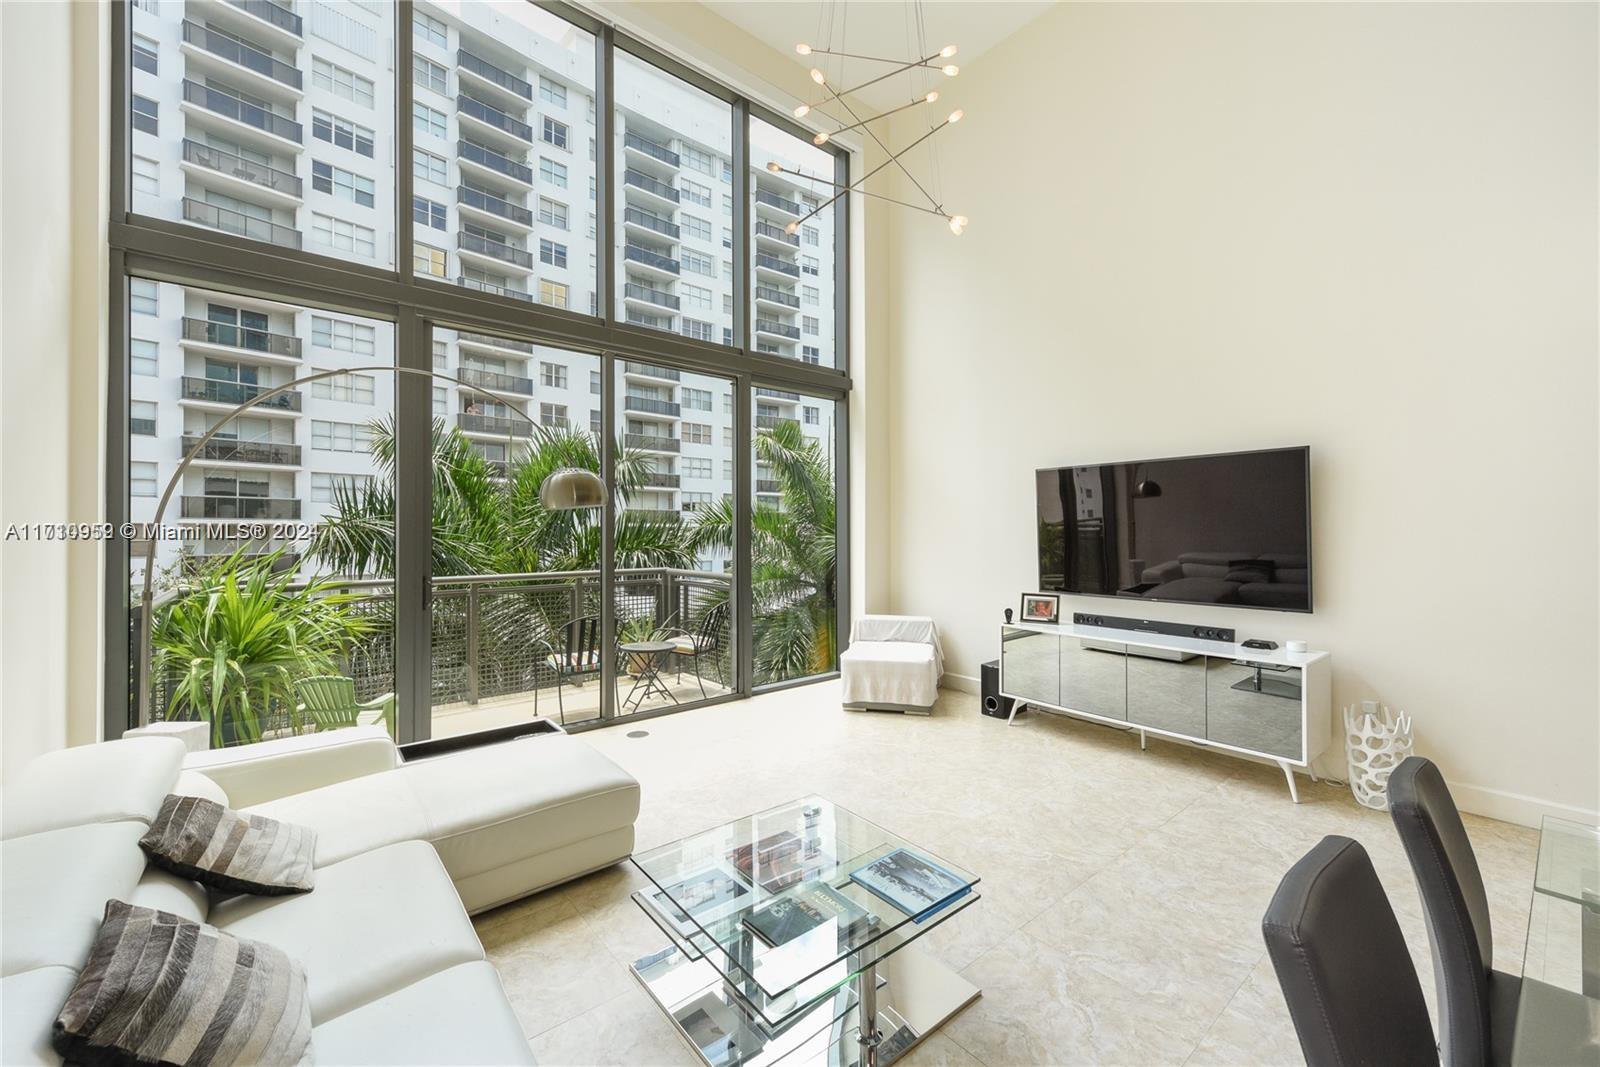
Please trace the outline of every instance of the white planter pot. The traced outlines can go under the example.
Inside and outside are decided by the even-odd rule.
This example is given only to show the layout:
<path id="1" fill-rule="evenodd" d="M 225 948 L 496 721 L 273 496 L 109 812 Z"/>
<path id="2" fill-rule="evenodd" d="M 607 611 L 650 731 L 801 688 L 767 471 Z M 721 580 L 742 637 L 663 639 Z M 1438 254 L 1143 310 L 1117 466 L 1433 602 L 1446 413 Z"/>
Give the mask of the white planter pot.
<path id="1" fill-rule="evenodd" d="M 1346 706 L 1343 710 L 1348 776 L 1351 791 L 1359 804 L 1379 810 L 1388 810 L 1387 782 L 1395 767 L 1413 752 L 1412 719 L 1404 713 L 1394 713 L 1372 701 L 1365 701 L 1358 705 Z"/>

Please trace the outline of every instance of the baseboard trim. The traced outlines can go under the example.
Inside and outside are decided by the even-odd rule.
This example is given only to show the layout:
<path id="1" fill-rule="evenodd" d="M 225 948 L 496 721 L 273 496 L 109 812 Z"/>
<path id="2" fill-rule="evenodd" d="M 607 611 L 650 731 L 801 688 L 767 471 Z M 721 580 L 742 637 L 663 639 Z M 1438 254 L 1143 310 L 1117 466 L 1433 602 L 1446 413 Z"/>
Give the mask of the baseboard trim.
<path id="1" fill-rule="evenodd" d="M 939 687 L 975 695 L 981 695 L 981 680 L 975 677 L 946 672 L 940 678 Z"/>
<path id="2" fill-rule="evenodd" d="M 1531 796 L 1465 783 L 1451 781 L 1449 787 L 1453 798 L 1461 810 L 1487 817 L 1535 828 L 1539 827 L 1543 817 L 1550 816 L 1592 824 L 1600 824 L 1600 810 L 1588 809 Z"/>

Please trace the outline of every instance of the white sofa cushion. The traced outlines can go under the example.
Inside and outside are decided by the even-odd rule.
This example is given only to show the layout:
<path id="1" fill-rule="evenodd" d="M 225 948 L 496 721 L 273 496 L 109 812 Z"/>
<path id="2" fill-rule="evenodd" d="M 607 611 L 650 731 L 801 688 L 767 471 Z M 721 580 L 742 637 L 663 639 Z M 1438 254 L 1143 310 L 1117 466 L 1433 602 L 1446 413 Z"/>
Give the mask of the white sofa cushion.
<path id="1" fill-rule="evenodd" d="M 0 983 L 0 1062 L 10 1067 L 40 1064 L 55 1067 L 62 1062 L 51 1046 L 52 1025 L 78 978 L 78 967 L 48 966 L 6 976 Z"/>
<path id="2" fill-rule="evenodd" d="M 216 902 L 207 921 L 233 935 L 272 943 L 306 966 L 313 1023 L 330 1019 L 451 966 L 484 959 L 484 952 L 458 896 L 431 845 L 420 841 L 405 841 L 320 869 L 315 891 L 295 897 L 234 897 Z"/>
<path id="3" fill-rule="evenodd" d="M 224 791 L 231 807 L 242 808 L 338 782 L 391 769 L 399 764 L 397 748 L 381 726 L 346 728 L 190 754 L 183 765 L 208 777 Z"/>
<path id="4" fill-rule="evenodd" d="M 107 823 L 134 819 L 149 823 L 177 779 L 186 750 L 181 741 L 168 737 L 141 737 L 56 750 L 32 760 L 4 790 L 2 837 L 10 838 L 94 822 Z"/>
<path id="5" fill-rule="evenodd" d="M 505 995 L 493 965 L 475 961 L 446 969 L 314 1027 L 312 1048 L 317 1062 L 359 1067 L 366 1065 L 490 1065 L 534 1063 L 528 1041 Z M 438 1026 L 439 1020 L 451 1020 L 452 1026 Z"/>
<path id="6" fill-rule="evenodd" d="M 145 870 L 145 858 L 137 843 L 147 828 L 144 822 L 126 821 L 111 823 L 95 823 L 0 841 L 0 973 L 9 974 L 52 965 L 80 968 L 86 961 L 103 918 L 107 899 L 128 899 Z"/>

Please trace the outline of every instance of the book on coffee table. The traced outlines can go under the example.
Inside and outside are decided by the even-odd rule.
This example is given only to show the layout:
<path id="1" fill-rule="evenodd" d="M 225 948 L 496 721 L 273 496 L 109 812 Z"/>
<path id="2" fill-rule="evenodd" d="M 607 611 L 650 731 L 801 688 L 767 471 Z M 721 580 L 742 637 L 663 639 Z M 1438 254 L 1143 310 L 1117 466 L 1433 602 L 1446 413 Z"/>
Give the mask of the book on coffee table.
<path id="1" fill-rule="evenodd" d="M 836 921 L 841 934 L 846 934 L 869 920 L 869 913 L 824 882 L 809 882 L 794 887 L 748 914 L 743 921 L 754 933 L 770 946 L 779 947 L 831 921 Z"/>
<path id="2" fill-rule="evenodd" d="M 971 891 L 971 885 L 951 872 L 907 848 L 898 848 L 852 872 L 851 879 L 920 923 Z"/>
<path id="3" fill-rule="evenodd" d="M 791 831 L 782 831 L 763 838 L 753 846 L 749 844 L 741 845 L 727 852 L 725 858 L 752 884 L 757 884 L 770 892 L 775 892 L 802 880 L 807 866 L 802 862 L 803 844 L 798 835 Z"/>

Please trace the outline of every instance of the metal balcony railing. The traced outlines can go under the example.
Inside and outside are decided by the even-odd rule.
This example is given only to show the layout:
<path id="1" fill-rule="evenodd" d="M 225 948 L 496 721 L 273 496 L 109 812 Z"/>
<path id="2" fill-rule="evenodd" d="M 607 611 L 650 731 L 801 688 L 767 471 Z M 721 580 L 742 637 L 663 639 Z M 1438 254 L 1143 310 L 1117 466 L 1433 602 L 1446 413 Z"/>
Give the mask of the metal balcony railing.
<path id="1" fill-rule="evenodd" d="M 299 337 L 204 320 L 186 316 L 182 321 L 181 336 L 185 340 L 236 348 L 299 360 L 302 353 L 302 341 Z"/>
<path id="2" fill-rule="evenodd" d="M 759 494 L 781 494 L 781 484 L 775 480 L 767 479 L 757 479 L 755 483 L 755 492 Z"/>
<path id="3" fill-rule="evenodd" d="M 303 36 L 302 27 L 302 18 L 283 5 L 272 0 L 227 0 L 232 6 L 272 24 L 296 36 Z"/>
<path id="4" fill-rule="evenodd" d="M 533 259 L 530 252 L 496 240 L 461 230 L 458 234 L 458 250 L 491 257 L 527 270 L 532 270 Z"/>
<path id="5" fill-rule="evenodd" d="M 204 461 L 223 462 L 238 462 L 292 466 L 298 466 L 301 461 L 302 448 L 297 445 L 255 441 L 249 441 L 218 437 L 207 442 L 201 447 L 197 458 Z M 186 434 L 183 438 L 184 456 L 193 453 L 201 435 Z"/>
<path id="6" fill-rule="evenodd" d="M 296 175 L 243 157 L 231 152 L 185 138 L 182 149 L 183 161 L 297 198 L 302 196 L 303 182 Z"/>
<path id="7" fill-rule="evenodd" d="M 763 189 L 757 188 L 755 195 L 756 203 L 767 205 L 797 216 L 804 214 L 804 209 L 799 203 Z"/>
<path id="8" fill-rule="evenodd" d="M 466 186 L 457 186 L 457 200 L 459 204 L 491 214 L 523 226 L 531 227 L 533 223 L 533 214 L 529 208 Z"/>
<path id="9" fill-rule="evenodd" d="M 184 220 L 221 231 L 284 247 L 301 248 L 302 236 L 297 230 L 238 212 L 186 197 L 182 200 Z"/>
<path id="10" fill-rule="evenodd" d="M 301 518 L 302 508 L 299 499 L 243 496 L 184 495 L 181 502 L 181 514 L 182 518 L 260 520 L 297 520 Z"/>
<path id="11" fill-rule="evenodd" d="M 660 269 L 676 275 L 681 272 L 680 261 L 633 243 L 629 242 L 624 245 L 624 259 Z"/>
<path id="12" fill-rule="evenodd" d="M 774 320 L 758 319 L 754 322 L 756 331 L 798 340 L 800 336 L 800 328 Z"/>
<path id="13" fill-rule="evenodd" d="M 509 288 L 498 284 L 458 275 L 456 281 L 457 285 L 466 288 L 496 295 L 509 297 L 524 302 L 534 302 L 534 297 L 529 293 Z"/>
<path id="14" fill-rule="evenodd" d="M 457 56 L 458 66 L 491 82 L 510 92 L 527 100 L 532 101 L 533 91 L 531 84 L 496 65 L 465 50 L 458 50 Z"/>
<path id="15" fill-rule="evenodd" d="M 793 418 L 769 415 L 756 415 L 756 427 L 758 431 L 772 431 L 785 424 L 799 426 L 798 420 Z"/>
<path id="16" fill-rule="evenodd" d="M 200 24 L 186 19 L 181 28 L 182 41 L 218 57 L 270 78 L 282 84 L 298 90 L 302 88 L 302 73 L 298 68 L 277 59 L 267 53 L 234 39 L 215 32 Z"/>
<path id="17" fill-rule="evenodd" d="M 664 330 L 670 330 L 672 325 L 669 317 L 651 315 L 629 308 L 626 314 L 626 322 L 629 324 Z"/>
<path id="18" fill-rule="evenodd" d="M 466 384 L 505 393 L 512 393 L 531 396 L 534 391 L 534 382 L 529 378 L 472 368 L 462 368 L 456 373 L 459 380 Z"/>
<path id="19" fill-rule="evenodd" d="M 758 221 L 754 228 L 757 235 L 776 240 L 792 246 L 798 247 L 800 242 L 798 235 L 787 233 L 784 228 L 775 226 L 768 223 Z"/>
<path id="20" fill-rule="evenodd" d="M 754 392 L 757 397 L 766 397 L 793 402 L 798 402 L 800 398 L 798 393 L 764 387 L 755 387 Z"/>
<path id="21" fill-rule="evenodd" d="M 501 130 L 531 144 L 533 140 L 533 131 L 530 125 L 507 113 L 465 94 L 458 94 L 457 105 L 460 112 Z"/>
<path id="22" fill-rule="evenodd" d="M 533 171 L 527 164 L 516 161 L 500 153 L 471 141 L 458 140 L 458 158 L 481 165 L 529 186 L 533 185 Z"/>
<path id="23" fill-rule="evenodd" d="M 663 488 L 676 489 L 680 487 L 682 477 L 676 473 L 650 471 L 643 474 L 643 486 L 651 488 Z"/>
<path id="24" fill-rule="evenodd" d="M 793 308 L 800 308 L 800 298 L 796 295 L 773 287 L 757 285 L 754 290 L 756 299 L 779 304 Z"/>
<path id="25" fill-rule="evenodd" d="M 679 309 L 681 302 L 679 297 L 666 291 L 632 282 L 627 282 L 624 287 L 624 296 L 675 310 Z"/>
<path id="26" fill-rule="evenodd" d="M 530 421 L 520 418 L 462 412 L 457 415 L 457 425 L 464 432 L 501 435 L 515 437 L 528 437 L 532 435 L 533 425 Z"/>
<path id="27" fill-rule="evenodd" d="M 679 511 L 671 509 L 666 509 L 630 506 L 624 509 L 626 514 L 656 521 L 675 522 L 681 521 L 681 515 Z"/>
<path id="28" fill-rule="evenodd" d="M 681 413 L 681 407 L 678 403 L 654 398 L 631 395 L 626 395 L 624 399 L 625 410 L 636 411 L 673 417 L 679 417 Z"/>
<path id="29" fill-rule="evenodd" d="M 301 124 L 236 97 L 188 79 L 182 82 L 182 100 L 217 114 L 298 144 L 303 144 L 303 129 Z"/>
<path id="30" fill-rule="evenodd" d="M 773 256 L 758 253 L 755 257 L 755 266 L 769 269 L 793 277 L 799 277 L 800 271 L 798 264 L 786 261 Z"/>
<path id="31" fill-rule="evenodd" d="M 623 182 L 625 186 L 632 186 L 653 194 L 674 203 L 680 202 L 680 194 L 677 189 L 637 170 L 625 169 Z"/>
<path id="32" fill-rule="evenodd" d="M 530 355 L 534 354 L 534 347 L 532 343 L 513 339 L 496 337 L 464 330 L 458 332 L 458 340 L 463 342 L 484 344 L 525 353 Z"/>
<path id="33" fill-rule="evenodd" d="M 676 369 L 635 361 L 624 361 L 624 372 L 628 373 L 666 380 L 677 381 L 681 380 L 681 373 Z"/>
<path id="34" fill-rule="evenodd" d="M 633 132 L 627 132 L 624 141 L 625 148 L 631 148 L 675 168 L 680 165 L 680 155 L 655 141 Z"/>
<path id="35" fill-rule="evenodd" d="M 631 433 L 625 433 L 623 437 L 624 448 L 648 451 L 677 453 L 681 451 L 681 441 L 677 438 Z"/>
<path id="36" fill-rule="evenodd" d="M 235 406 L 243 404 L 270 391 L 275 387 L 242 382 L 190 376 L 184 376 L 181 381 L 181 398 L 188 400 L 195 400 Z M 257 404 L 257 408 L 271 410 L 302 411 L 302 394 L 297 391 L 289 391 L 274 396 Z"/>
<path id="37" fill-rule="evenodd" d="M 624 221 L 644 227 L 669 238 L 676 240 L 680 237 L 680 227 L 669 220 L 662 217 L 635 207 L 626 207 L 624 214 Z"/>

